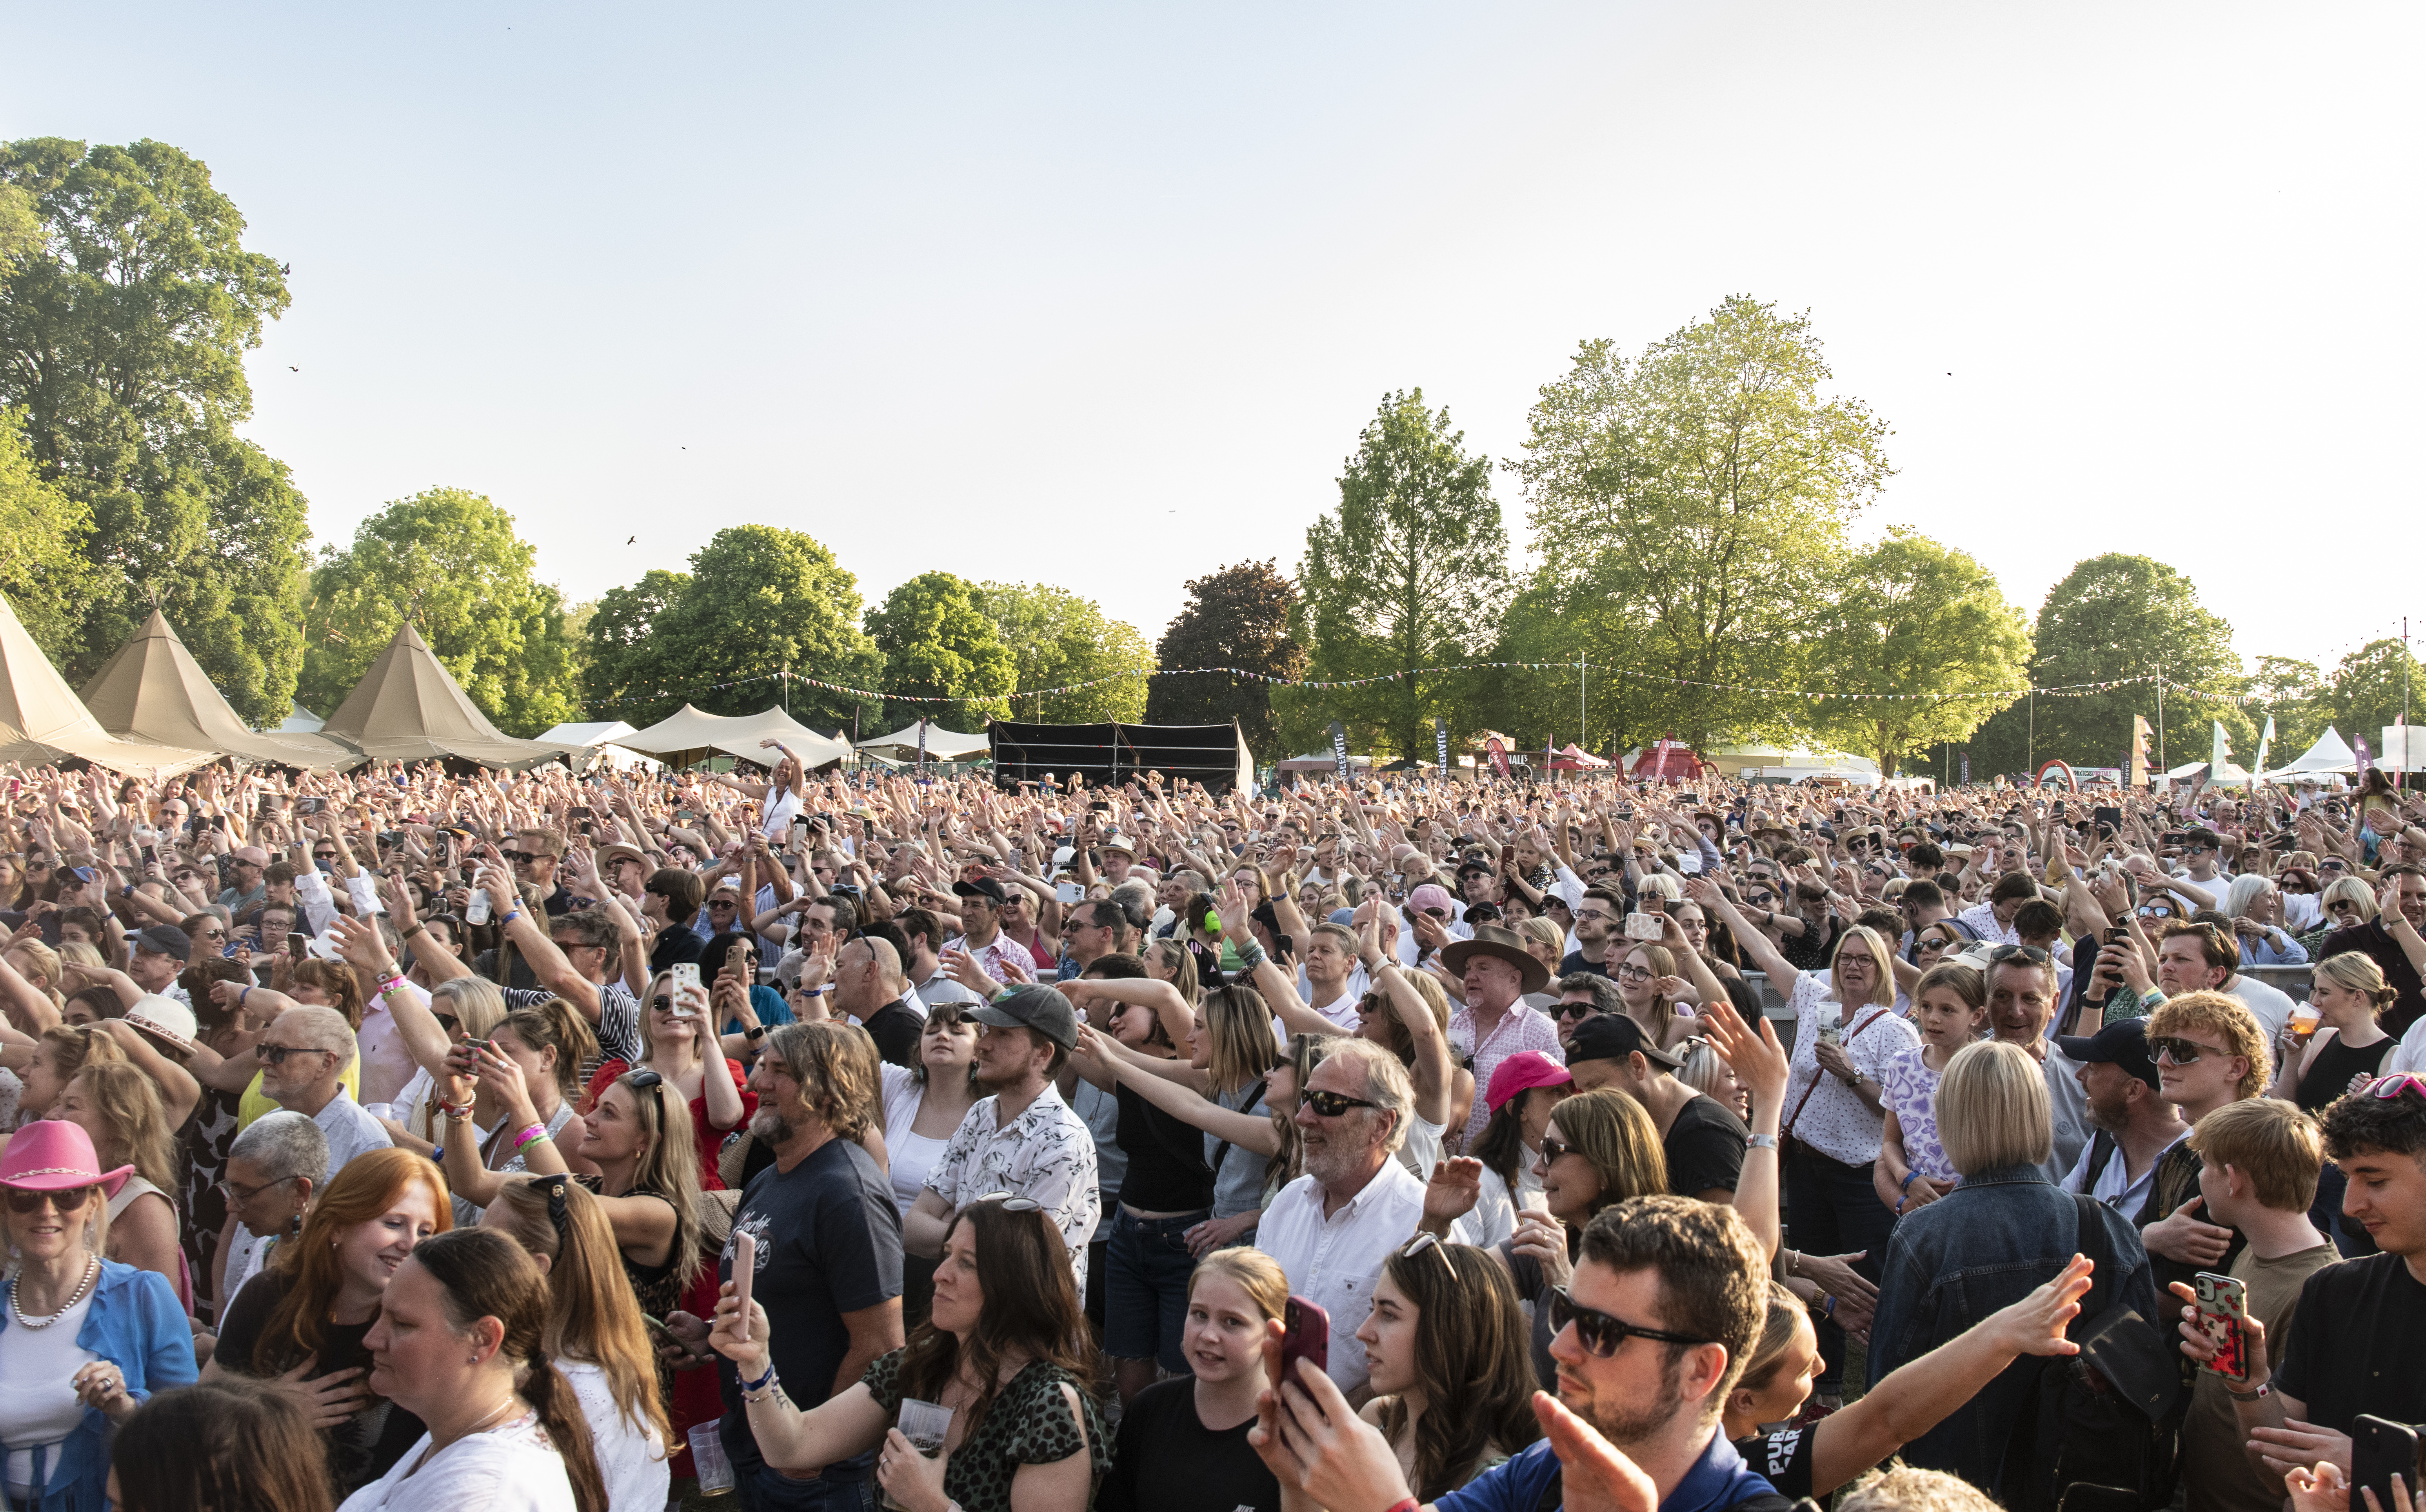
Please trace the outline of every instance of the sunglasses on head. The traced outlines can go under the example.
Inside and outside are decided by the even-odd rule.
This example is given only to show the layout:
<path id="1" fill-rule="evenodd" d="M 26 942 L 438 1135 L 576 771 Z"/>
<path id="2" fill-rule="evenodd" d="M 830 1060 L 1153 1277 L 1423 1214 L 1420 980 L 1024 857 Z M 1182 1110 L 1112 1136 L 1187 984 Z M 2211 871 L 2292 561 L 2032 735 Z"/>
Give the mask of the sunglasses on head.
<path id="1" fill-rule="evenodd" d="M 2377 1078 L 2367 1088 L 2367 1095 L 2376 1099 L 2390 1100 L 2407 1093 L 2426 1102 L 2426 1079 L 2413 1073 L 2397 1073 Z"/>
<path id="2" fill-rule="evenodd" d="M 1318 1116 L 1325 1118 L 1340 1118 L 1354 1108 L 1377 1109 L 1380 1105 L 1368 1100 L 1352 1098 L 1341 1093 L 1325 1090 L 1306 1091 L 1302 1100 Z"/>
<path id="3" fill-rule="evenodd" d="M 1002 1211 L 1018 1213 L 1042 1211 L 1042 1204 L 1035 1199 L 1016 1195 L 1007 1191 L 996 1191 L 980 1197 L 974 1201 L 998 1203 Z"/>
<path id="4" fill-rule="evenodd" d="M 1554 1288 L 1549 1302 L 1549 1316 L 1555 1335 L 1573 1324 L 1578 1343 L 1589 1353 L 1603 1359 L 1612 1357 L 1629 1337 L 1640 1337 L 1656 1342 L 1690 1346 L 1709 1343 L 1666 1330 L 1652 1329 L 1630 1325 L 1608 1313 L 1576 1305 L 1566 1288 Z"/>
<path id="5" fill-rule="evenodd" d="M 627 1072 L 623 1079 L 628 1086 L 637 1091 L 649 1090 L 664 1085 L 665 1078 L 655 1070 L 642 1070 Z"/>
<path id="6" fill-rule="evenodd" d="M 2050 958 L 2047 952 L 2041 948 L 2017 944 L 1997 945 L 1988 955 L 1989 962 L 1993 965 L 2015 959 L 2022 959 L 2035 965 L 2046 964 Z"/>
<path id="7" fill-rule="evenodd" d="M 95 1184 L 52 1191 L 11 1188 L 7 1195 L 10 1212 L 21 1214 L 31 1214 L 49 1205 L 63 1214 L 73 1213 L 87 1205 L 99 1188 Z"/>

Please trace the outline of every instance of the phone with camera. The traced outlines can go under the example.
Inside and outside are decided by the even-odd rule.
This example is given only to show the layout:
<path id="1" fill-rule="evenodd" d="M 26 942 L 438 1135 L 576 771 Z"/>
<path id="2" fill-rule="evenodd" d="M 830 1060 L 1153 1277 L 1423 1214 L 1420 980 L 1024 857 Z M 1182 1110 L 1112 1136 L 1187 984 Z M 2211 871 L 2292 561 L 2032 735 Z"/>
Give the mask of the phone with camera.
<path id="1" fill-rule="evenodd" d="M 318 814 L 326 812 L 328 804 L 327 798 L 318 796 L 307 796 L 297 799 L 295 807 L 298 814 Z"/>
<path id="2" fill-rule="evenodd" d="M 2199 1327 L 2215 1346 L 2215 1355 L 2200 1368 L 2236 1380 L 2247 1377 L 2245 1341 L 2246 1286 L 2242 1281 L 2220 1274 L 2200 1272 L 2194 1278 L 2195 1311 Z"/>
<path id="3" fill-rule="evenodd" d="M 1664 935 L 1660 916 L 1653 911 L 1628 912 L 1624 926 L 1625 937 L 1631 940 L 1647 941 L 1659 940 Z"/>
<path id="4" fill-rule="evenodd" d="M 1286 1298 L 1284 1312 L 1284 1334 L 1281 1345 L 1281 1369 L 1284 1379 L 1294 1375 L 1293 1365 L 1297 1359 L 1303 1359 L 1327 1372 L 1329 1324 L 1326 1310 L 1305 1298 L 1292 1295 Z"/>
<path id="5" fill-rule="evenodd" d="M 2419 1437 L 2415 1428 L 2364 1413 L 2353 1421 L 2352 1432 L 2353 1472 L 2350 1497 L 2353 1508 L 2368 1504 L 2362 1491 L 2371 1488 L 2374 1493 L 2373 1506 L 2388 1510 L 2396 1504 L 2391 1492 L 2391 1478 L 2398 1473 L 2414 1494 L 2418 1484 Z"/>
<path id="6" fill-rule="evenodd" d="M 701 984 L 700 967 L 696 961 L 675 963 L 669 968 L 669 975 L 673 986 L 678 989 L 685 988 L 698 988 Z"/>
<path id="7" fill-rule="evenodd" d="M 291 959 L 299 962 L 305 958 L 308 949 L 309 941 L 306 935 L 299 931 L 290 931 L 287 936 L 287 948 Z"/>

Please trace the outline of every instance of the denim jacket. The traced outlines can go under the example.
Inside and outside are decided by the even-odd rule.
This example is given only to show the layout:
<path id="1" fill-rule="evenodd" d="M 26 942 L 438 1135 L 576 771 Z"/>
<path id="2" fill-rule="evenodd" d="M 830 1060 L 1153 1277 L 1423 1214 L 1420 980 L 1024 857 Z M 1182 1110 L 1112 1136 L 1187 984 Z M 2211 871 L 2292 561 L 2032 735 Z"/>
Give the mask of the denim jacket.
<path id="1" fill-rule="evenodd" d="M 1901 1216 L 1892 1232 L 1882 1272 L 1868 1353 L 1868 1377 L 1874 1385 L 1891 1371 L 1947 1343 L 2050 1280 L 2080 1251 L 2079 1206 L 2072 1196 L 2046 1181 L 2033 1166 L 1995 1166 L 1968 1175 L 1953 1193 Z M 2035 1356 L 2011 1362 L 1983 1391 L 1902 1451 L 1907 1463 L 1954 1473 L 1991 1492 L 1997 1490 L 2008 1440 L 2046 1361 Z M 2111 1305 L 2127 1306 L 2155 1321 L 2156 1295 L 2147 1256 L 2131 1223 L 2100 1204 L 2093 1204 L 2109 1252 L 2118 1259 L 2124 1275 L 2098 1274 L 2070 1331 L 2077 1334 Z"/>
<path id="2" fill-rule="evenodd" d="M 169 1279 L 158 1274 L 104 1259 L 95 1295 L 77 1337 L 78 1345 L 121 1367 L 128 1395 L 138 1403 L 165 1389 L 194 1383 L 198 1376 L 190 1325 Z M 53 1452 L 40 1454 L 40 1512 L 105 1512 L 110 1424 L 101 1410 L 86 1407 L 81 1424 Z M 10 1326 L 8 1309 L 0 1308 L 0 1331 Z"/>

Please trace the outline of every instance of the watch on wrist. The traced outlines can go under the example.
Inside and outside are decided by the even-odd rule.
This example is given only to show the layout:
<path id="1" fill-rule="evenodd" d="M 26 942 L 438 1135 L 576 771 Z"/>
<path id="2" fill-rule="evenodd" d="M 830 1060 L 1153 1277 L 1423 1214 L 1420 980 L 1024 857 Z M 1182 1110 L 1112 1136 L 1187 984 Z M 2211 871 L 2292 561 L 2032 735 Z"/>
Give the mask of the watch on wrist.
<path id="1" fill-rule="evenodd" d="M 1765 1149 L 1775 1150 L 1780 1148 L 1780 1141 L 1778 1135 L 1755 1133 L 1747 1135 L 1747 1149 Z"/>

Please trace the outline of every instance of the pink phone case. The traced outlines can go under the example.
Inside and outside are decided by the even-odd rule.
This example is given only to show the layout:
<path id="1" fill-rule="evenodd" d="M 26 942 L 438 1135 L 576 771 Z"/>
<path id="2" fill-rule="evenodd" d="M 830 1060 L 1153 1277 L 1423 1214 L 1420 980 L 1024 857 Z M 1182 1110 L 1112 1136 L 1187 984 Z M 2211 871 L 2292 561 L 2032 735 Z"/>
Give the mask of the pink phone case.
<path id="1" fill-rule="evenodd" d="M 2194 1280 L 2198 1324 L 2216 1346 L 2216 1356 L 2201 1368 L 2237 1379 L 2247 1376 L 2245 1347 L 2245 1283 L 2215 1273 L 2198 1273 Z"/>

